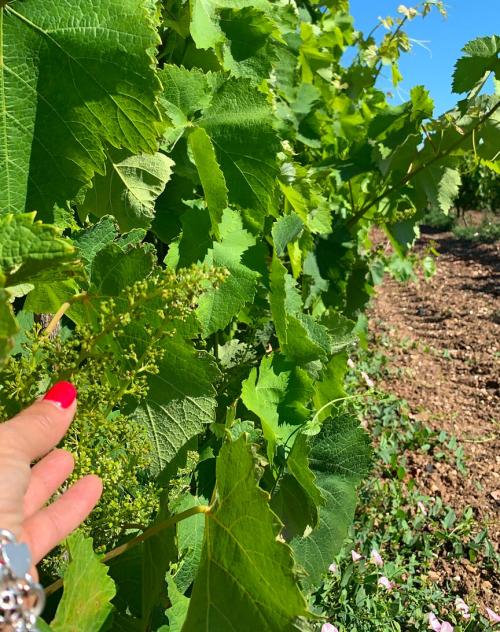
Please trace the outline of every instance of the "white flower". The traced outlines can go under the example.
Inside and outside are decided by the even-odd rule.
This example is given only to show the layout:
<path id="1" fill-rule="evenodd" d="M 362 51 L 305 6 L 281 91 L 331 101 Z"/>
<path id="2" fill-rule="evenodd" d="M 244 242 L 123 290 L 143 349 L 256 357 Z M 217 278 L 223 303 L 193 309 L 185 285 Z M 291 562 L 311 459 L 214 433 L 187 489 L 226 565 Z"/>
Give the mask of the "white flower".
<path id="1" fill-rule="evenodd" d="M 333 574 L 337 573 L 337 565 L 334 563 L 333 563 L 329 565 L 328 570 Z"/>
<path id="2" fill-rule="evenodd" d="M 371 378 L 370 378 L 366 372 L 362 371 L 361 370 L 361 375 L 363 378 L 366 384 L 369 388 L 374 388 L 375 384 Z"/>

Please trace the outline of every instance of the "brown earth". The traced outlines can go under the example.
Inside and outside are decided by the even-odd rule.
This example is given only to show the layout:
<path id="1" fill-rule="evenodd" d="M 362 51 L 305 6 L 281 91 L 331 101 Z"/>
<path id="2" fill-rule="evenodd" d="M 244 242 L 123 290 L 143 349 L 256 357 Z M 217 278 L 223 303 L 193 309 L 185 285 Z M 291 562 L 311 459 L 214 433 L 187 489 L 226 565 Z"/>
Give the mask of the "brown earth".
<path id="1" fill-rule="evenodd" d="M 478 527 L 487 526 L 491 539 L 498 549 L 500 542 L 500 244 L 472 243 L 455 239 L 451 233 L 423 234 L 417 245 L 417 251 L 423 252 L 433 244 L 440 254 L 437 263 L 437 273 L 430 281 L 402 284 L 388 279 L 379 289 L 371 313 L 371 322 L 377 339 L 390 345 L 390 363 L 394 369 L 381 387 L 407 401 L 414 417 L 432 428 L 456 436 L 465 453 L 468 472 L 465 476 L 459 473 L 452 462 L 433 462 L 421 452 L 408 455 L 411 473 L 423 492 L 429 495 L 438 495 L 460 515 L 468 505 L 473 508 Z M 442 581 L 452 579 L 456 588 L 499 611 L 500 607 L 500 579 L 477 571 L 467 560 L 452 563 L 438 559 L 435 569 L 435 580 Z"/>

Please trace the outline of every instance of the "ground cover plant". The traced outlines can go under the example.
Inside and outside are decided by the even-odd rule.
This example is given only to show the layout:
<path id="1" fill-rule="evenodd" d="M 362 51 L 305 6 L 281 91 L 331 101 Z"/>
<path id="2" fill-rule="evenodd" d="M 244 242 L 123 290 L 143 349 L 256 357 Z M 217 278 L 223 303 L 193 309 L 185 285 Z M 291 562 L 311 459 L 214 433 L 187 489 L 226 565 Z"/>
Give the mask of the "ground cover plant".
<path id="1" fill-rule="evenodd" d="M 79 389 L 79 415 L 64 444 L 76 455 L 76 473 L 99 472 L 106 486 L 102 502 L 86 524 L 43 563 L 42 577 L 50 597 L 41 630 L 105 631 L 310 630 L 322 625 L 312 597 L 344 540 L 354 516 L 357 486 L 370 470 L 371 443 L 343 389 L 349 349 L 365 336 L 364 307 L 387 266 L 387 258 L 369 237 L 372 225 L 382 225 L 395 251 L 389 268 L 403 277 L 412 271 L 407 256 L 420 214 L 428 205 L 448 211 L 459 188 L 461 160 L 471 153 L 487 168 L 496 169 L 500 97 L 480 94 L 485 78 L 498 74 L 499 37 L 482 37 L 467 44 L 452 79 L 458 107 L 437 119 L 426 88 L 416 85 L 407 103 L 393 107 L 375 84 L 381 71 L 390 70 L 395 86 L 401 79 L 397 59 L 412 46 L 404 25 L 445 7 L 437 0 L 428 0 L 411 9 L 401 4 L 395 18 L 383 18 L 370 35 L 357 32 L 347 2 L 216 1 L 6 0 L 0 1 L 0 118 L 0 410 L 5 419 L 58 379 L 71 379 Z M 355 53 L 349 66 L 341 62 L 347 48 Z"/>
<path id="2" fill-rule="evenodd" d="M 490 539 L 488 529 L 479 524 L 471 507 L 464 506 L 458 514 L 411 473 L 411 457 L 416 453 L 424 454 L 430 464 L 448 460 L 461 477 L 471 475 L 464 463 L 462 447 L 458 445 L 455 437 L 433 430 L 421 422 L 411 419 L 407 402 L 382 391 L 376 386 L 390 369 L 385 353 L 362 352 L 352 364 L 347 377 L 348 392 L 365 394 L 351 401 L 370 430 L 375 444 L 374 469 L 360 488 L 360 505 L 348 537 L 341 552 L 336 556 L 315 596 L 315 607 L 341 631 L 419 631 L 428 628 L 433 616 L 452 625 L 455 631 L 493 630 L 494 619 L 488 614 L 487 605 L 480 607 L 473 595 L 466 595 L 452 576 L 443 578 L 435 571 L 436 559 L 448 561 L 467 559 L 478 575 L 494 580 L 500 569 L 500 559 Z"/>

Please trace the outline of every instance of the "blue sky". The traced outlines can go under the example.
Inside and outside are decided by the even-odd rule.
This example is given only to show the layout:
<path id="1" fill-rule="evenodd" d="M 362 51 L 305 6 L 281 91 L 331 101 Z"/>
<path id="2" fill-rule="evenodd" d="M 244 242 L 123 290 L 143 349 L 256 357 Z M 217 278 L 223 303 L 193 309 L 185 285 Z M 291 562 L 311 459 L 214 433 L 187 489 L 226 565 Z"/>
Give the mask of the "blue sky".
<path id="1" fill-rule="evenodd" d="M 436 105 L 435 114 L 440 114 L 454 106 L 461 96 L 451 94 L 451 79 L 455 62 L 461 54 L 461 49 L 469 40 L 480 36 L 500 34 L 500 0 L 447 0 L 448 19 L 444 19 L 436 9 L 424 19 L 416 18 L 407 25 L 406 31 L 411 38 L 422 41 L 429 51 L 415 43 L 412 53 L 403 56 L 400 66 L 404 80 L 399 86 L 399 94 L 395 93 L 393 101 L 396 104 L 407 99 L 412 86 L 420 84 L 429 89 Z M 377 22 L 378 16 L 397 15 L 396 8 L 402 3 L 397 0 L 351 0 L 351 11 L 355 21 L 355 27 L 367 34 Z M 393 91 L 390 76 L 390 68 L 384 68 L 378 86 L 385 91 Z M 404 3 L 407 7 L 414 6 L 416 2 L 408 0 Z M 385 30 L 382 26 L 378 33 L 383 36 Z M 488 85 L 488 91 L 492 92 L 492 85 Z"/>

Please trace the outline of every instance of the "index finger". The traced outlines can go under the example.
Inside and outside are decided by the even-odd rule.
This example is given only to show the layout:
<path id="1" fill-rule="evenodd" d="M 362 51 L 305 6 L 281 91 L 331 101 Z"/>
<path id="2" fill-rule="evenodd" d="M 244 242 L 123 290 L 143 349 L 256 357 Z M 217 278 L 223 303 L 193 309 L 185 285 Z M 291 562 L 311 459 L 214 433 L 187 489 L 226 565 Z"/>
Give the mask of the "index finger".
<path id="1" fill-rule="evenodd" d="M 43 456 L 60 442 L 73 418 L 76 411 L 76 400 L 77 392 L 74 386 L 68 382 L 57 382 L 46 394 L 43 399 L 36 402 L 10 420 L 0 425 L 0 453 L 6 453 L 29 462 Z"/>

